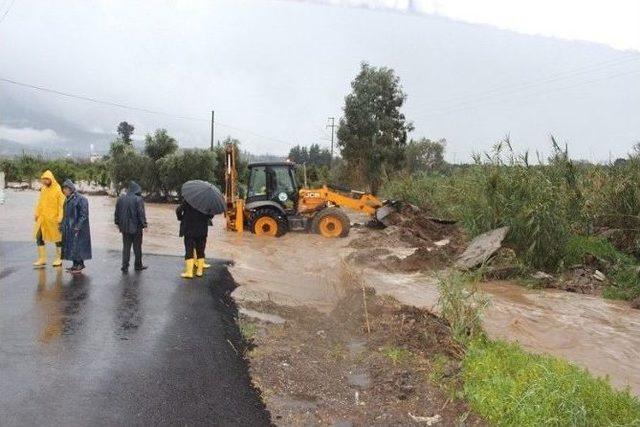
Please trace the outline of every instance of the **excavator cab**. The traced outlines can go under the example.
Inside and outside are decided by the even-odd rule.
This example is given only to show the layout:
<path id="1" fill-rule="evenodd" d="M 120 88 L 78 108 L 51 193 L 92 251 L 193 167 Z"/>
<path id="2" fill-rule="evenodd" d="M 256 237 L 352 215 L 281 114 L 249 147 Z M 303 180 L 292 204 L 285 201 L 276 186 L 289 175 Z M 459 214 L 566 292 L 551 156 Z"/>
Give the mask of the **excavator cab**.
<path id="1" fill-rule="evenodd" d="M 249 177 L 246 204 L 256 206 L 265 201 L 274 203 L 280 205 L 284 212 L 288 215 L 294 214 L 297 210 L 298 196 L 299 188 L 295 177 L 294 164 L 286 162 L 271 162 L 267 163 L 256 163 L 249 165 Z"/>

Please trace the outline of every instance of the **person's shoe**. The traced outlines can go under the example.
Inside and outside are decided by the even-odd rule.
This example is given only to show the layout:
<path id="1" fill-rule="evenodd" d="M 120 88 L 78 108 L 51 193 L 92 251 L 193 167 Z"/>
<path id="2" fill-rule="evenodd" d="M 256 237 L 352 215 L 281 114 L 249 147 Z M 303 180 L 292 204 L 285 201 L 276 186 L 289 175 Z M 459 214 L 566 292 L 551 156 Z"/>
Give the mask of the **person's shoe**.
<path id="1" fill-rule="evenodd" d="M 206 263 L 205 259 L 203 257 L 202 261 L 203 267 L 205 269 L 207 269 L 211 267 L 211 265 Z"/>
<path id="2" fill-rule="evenodd" d="M 186 278 L 190 279 L 194 277 L 194 272 L 193 274 L 194 266 L 194 259 L 189 259 L 185 260 L 185 271 L 180 275 L 182 278 Z"/>
<path id="3" fill-rule="evenodd" d="M 196 275 L 197 277 L 201 277 L 203 276 L 204 264 L 204 258 L 200 258 L 202 259 L 197 259 L 196 264 Z"/>
<path id="4" fill-rule="evenodd" d="M 33 264 L 34 267 L 42 267 L 46 265 L 46 250 L 45 246 L 38 246 L 37 248 L 38 254 L 38 258 Z"/>
<path id="5" fill-rule="evenodd" d="M 77 265 L 72 267 L 69 269 L 68 268 L 69 273 L 74 274 L 80 274 L 85 267 L 82 263 L 81 265 Z"/>
<path id="6" fill-rule="evenodd" d="M 140 265 L 142 266 L 137 266 L 135 267 L 135 271 L 142 271 L 147 269 L 149 267 L 145 265 Z"/>
<path id="7" fill-rule="evenodd" d="M 121 272 L 126 274 L 127 272 L 128 274 L 128 267 L 122 266 L 121 268 Z"/>
<path id="8" fill-rule="evenodd" d="M 52 263 L 53 268 L 54 267 L 58 267 L 62 265 L 62 258 L 61 260 L 62 252 L 62 248 L 60 247 L 56 247 L 56 257 Z"/>

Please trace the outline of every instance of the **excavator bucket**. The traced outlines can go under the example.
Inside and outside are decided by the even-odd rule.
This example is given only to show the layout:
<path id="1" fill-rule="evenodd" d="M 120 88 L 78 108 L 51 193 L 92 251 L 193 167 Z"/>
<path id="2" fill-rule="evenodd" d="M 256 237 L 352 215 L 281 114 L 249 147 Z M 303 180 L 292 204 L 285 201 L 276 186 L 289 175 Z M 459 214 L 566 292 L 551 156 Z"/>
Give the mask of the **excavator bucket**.
<path id="1" fill-rule="evenodd" d="M 381 207 L 377 209 L 375 215 L 377 220 L 385 226 L 391 225 L 389 219 L 389 215 L 398 211 L 398 202 L 388 202 Z"/>

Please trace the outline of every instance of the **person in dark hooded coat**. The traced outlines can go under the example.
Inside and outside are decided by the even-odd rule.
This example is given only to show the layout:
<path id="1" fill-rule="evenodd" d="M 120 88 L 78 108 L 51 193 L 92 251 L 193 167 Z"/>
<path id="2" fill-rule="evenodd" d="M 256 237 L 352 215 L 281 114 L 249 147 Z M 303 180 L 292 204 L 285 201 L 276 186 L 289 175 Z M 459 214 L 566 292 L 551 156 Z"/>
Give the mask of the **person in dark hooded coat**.
<path id="1" fill-rule="evenodd" d="M 122 235 L 123 242 L 122 263 L 121 271 L 124 273 L 128 272 L 131 249 L 133 246 L 134 256 L 134 270 L 141 271 L 147 268 L 142 262 L 142 251 L 143 229 L 147 227 L 147 222 L 145 212 L 144 200 L 141 195 L 142 191 L 141 187 L 135 182 L 131 181 L 126 194 L 119 197 L 116 204 L 114 217 L 115 223 L 119 228 Z"/>
<path id="2" fill-rule="evenodd" d="M 88 200 L 82 195 L 77 193 L 75 185 L 71 180 L 66 179 L 61 187 L 66 197 L 64 204 L 64 209 L 63 219 L 60 225 L 60 230 L 62 234 L 62 258 L 73 262 L 73 266 L 67 269 L 70 273 L 79 273 L 85 268 L 84 261 L 92 258 L 89 218 L 89 211 Z"/>

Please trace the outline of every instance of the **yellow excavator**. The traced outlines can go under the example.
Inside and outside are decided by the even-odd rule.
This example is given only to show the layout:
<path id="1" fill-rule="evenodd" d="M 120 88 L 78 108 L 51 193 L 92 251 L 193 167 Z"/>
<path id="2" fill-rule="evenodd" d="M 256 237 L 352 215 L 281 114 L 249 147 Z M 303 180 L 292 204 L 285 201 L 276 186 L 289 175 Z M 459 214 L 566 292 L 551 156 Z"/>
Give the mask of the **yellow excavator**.
<path id="1" fill-rule="evenodd" d="M 249 164 L 249 178 L 245 200 L 238 196 L 238 180 L 236 164 L 236 146 L 228 143 L 225 147 L 225 195 L 227 207 L 226 218 L 227 230 L 241 232 L 247 229 L 258 235 L 279 237 L 290 231 L 299 231 L 317 233 L 327 237 L 344 237 L 348 235 L 351 225 L 348 217 L 342 207 L 369 214 L 373 222 L 384 225 L 386 217 L 395 210 L 395 203 L 381 200 L 374 195 L 364 192 L 342 189 L 325 185 L 316 189 L 299 188 L 295 175 L 295 164 L 290 162 L 263 162 Z"/>

